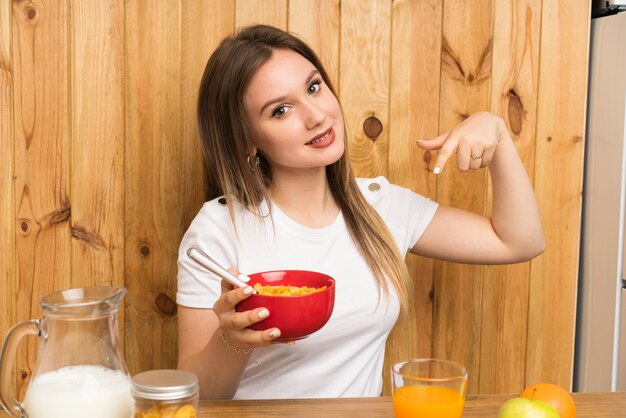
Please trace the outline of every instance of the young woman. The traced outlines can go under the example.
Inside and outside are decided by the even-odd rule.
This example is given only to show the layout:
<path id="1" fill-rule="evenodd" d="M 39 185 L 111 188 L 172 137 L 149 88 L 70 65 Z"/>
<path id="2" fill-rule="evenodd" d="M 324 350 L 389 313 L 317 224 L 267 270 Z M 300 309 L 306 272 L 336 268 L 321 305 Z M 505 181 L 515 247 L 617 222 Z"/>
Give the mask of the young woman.
<path id="1" fill-rule="evenodd" d="M 390 184 L 385 178 L 355 179 L 350 168 L 343 112 L 327 74 L 314 52 L 298 38 L 276 28 L 253 25 L 224 40 L 208 61 L 199 92 L 198 122 L 210 187 L 209 197 L 184 236 L 180 247 L 177 302 L 179 306 L 179 368 L 193 371 L 199 376 L 202 398 L 262 398 L 379 396 L 381 389 L 385 341 L 398 316 L 402 302 L 406 300 L 411 280 L 403 260 L 407 252 L 462 263 L 512 263 L 527 260 L 543 252 L 544 238 L 533 191 L 510 136 L 502 120 L 488 113 L 474 114 L 450 132 L 416 145 L 425 150 L 438 150 L 434 173 L 439 174 L 453 154 L 461 171 L 489 168 L 493 185 L 493 216 L 489 218 L 438 204 L 401 187 Z M 233 288 L 188 258 L 185 250 L 195 246 L 235 269 L 247 273 L 279 269 L 303 269 L 323 272 L 336 279 L 336 298 L 333 316 L 322 329 L 296 344 L 274 343 L 281 330 L 254 331 L 246 327 L 272 314 L 265 308 L 239 313 L 234 310 L 237 303 L 249 296 L 251 288 Z"/>

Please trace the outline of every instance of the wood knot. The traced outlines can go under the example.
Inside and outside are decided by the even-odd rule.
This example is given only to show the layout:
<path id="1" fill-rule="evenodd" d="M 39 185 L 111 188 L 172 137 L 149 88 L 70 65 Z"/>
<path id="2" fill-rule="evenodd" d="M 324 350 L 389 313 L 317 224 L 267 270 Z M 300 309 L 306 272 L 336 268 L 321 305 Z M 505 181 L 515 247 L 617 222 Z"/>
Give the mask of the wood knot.
<path id="1" fill-rule="evenodd" d="M 423 153 L 423 161 L 427 164 L 429 164 L 432 159 L 432 153 L 428 150 Z"/>
<path id="2" fill-rule="evenodd" d="M 150 254 L 150 250 L 148 246 L 144 245 L 139 248 L 139 252 L 141 256 L 145 258 L 149 256 Z"/>
<path id="3" fill-rule="evenodd" d="M 447 76 L 455 80 L 459 80 L 461 81 L 465 80 L 466 76 L 460 61 L 459 57 L 451 47 L 448 42 L 445 36 L 442 40 L 441 63 L 441 69 L 443 73 L 447 74 Z"/>
<path id="4" fill-rule="evenodd" d="M 97 250 L 103 251 L 107 249 L 107 246 L 103 239 L 95 232 L 91 231 L 84 227 L 79 225 L 73 225 L 70 229 L 71 237 L 81 242 L 91 248 Z"/>
<path id="5" fill-rule="evenodd" d="M 434 288 L 432 288 L 429 293 L 428 296 L 429 299 L 432 303 L 434 300 Z"/>
<path id="6" fill-rule="evenodd" d="M 20 230 L 21 230 L 23 234 L 21 235 L 27 235 L 29 231 L 30 227 L 30 222 L 27 220 L 21 220 L 20 223 Z"/>
<path id="7" fill-rule="evenodd" d="M 369 116 L 363 123 L 363 129 L 366 135 L 372 140 L 376 140 L 382 132 L 383 128 L 382 122 L 378 118 L 374 116 Z"/>
<path id="8" fill-rule="evenodd" d="M 171 316 L 175 315 L 177 312 L 177 305 L 169 296 L 164 293 L 161 293 L 156 296 L 155 300 L 155 304 L 159 312 L 164 315 Z"/>
<path id="9" fill-rule="evenodd" d="M 508 112 L 509 125 L 513 133 L 518 137 L 522 131 L 523 126 L 524 110 L 523 105 L 519 96 L 514 89 L 510 89 L 508 93 Z"/>
<path id="10" fill-rule="evenodd" d="M 60 207 L 56 209 L 51 212 L 47 213 L 41 218 L 40 222 L 46 226 L 53 226 L 67 222 L 71 219 L 72 215 L 72 209 L 67 198 L 62 202 Z"/>
<path id="11" fill-rule="evenodd" d="M 441 72 L 451 79 L 462 81 L 470 85 L 474 85 L 483 82 L 491 77 L 492 57 L 492 49 L 493 43 L 490 38 L 482 53 L 478 64 L 475 71 L 471 72 L 464 68 L 459 55 L 453 49 L 446 38 L 444 36 L 442 40 L 441 59 Z"/>
<path id="12" fill-rule="evenodd" d="M 25 370 L 21 369 L 20 371 L 19 369 L 19 375 L 22 380 L 25 381 L 27 380 L 30 374 L 27 370 Z"/>
<path id="13" fill-rule="evenodd" d="M 31 1 L 14 1 L 15 5 L 16 15 L 21 17 L 23 22 L 30 25 L 35 26 L 38 19 L 38 10 L 36 5 Z"/>
<path id="14" fill-rule="evenodd" d="M 36 221 L 30 218 L 26 217 L 16 219 L 16 233 L 23 237 L 28 237 L 33 231 L 36 235 L 41 228 L 41 225 Z"/>
<path id="15" fill-rule="evenodd" d="M 45 215 L 43 219 L 47 224 L 51 226 L 63 223 L 69 221 L 71 217 L 71 208 L 68 202 L 62 202 L 61 207 Z"/>
<path id="16" fill-rule="evenodd" d="M 582 137 L 580 136 L 574 136 L 573 135 L 572 140 L 574 143 L 582 142 Z"/>

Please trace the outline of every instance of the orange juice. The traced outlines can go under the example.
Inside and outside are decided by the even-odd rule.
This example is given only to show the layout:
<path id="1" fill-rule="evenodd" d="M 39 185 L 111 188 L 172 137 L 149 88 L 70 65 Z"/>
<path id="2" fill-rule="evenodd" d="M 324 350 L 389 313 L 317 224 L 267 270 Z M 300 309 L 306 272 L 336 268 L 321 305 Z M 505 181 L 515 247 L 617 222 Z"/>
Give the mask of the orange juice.
<path id="1" fill-rule="evenodd" d="M 393 396 L 393 402 L 396 418 L 461 418 L 463 410 L 464 400 L 463 396 L 457 391 L 446 387 L 436 386 L 406 386 L 397 388 Z"/>

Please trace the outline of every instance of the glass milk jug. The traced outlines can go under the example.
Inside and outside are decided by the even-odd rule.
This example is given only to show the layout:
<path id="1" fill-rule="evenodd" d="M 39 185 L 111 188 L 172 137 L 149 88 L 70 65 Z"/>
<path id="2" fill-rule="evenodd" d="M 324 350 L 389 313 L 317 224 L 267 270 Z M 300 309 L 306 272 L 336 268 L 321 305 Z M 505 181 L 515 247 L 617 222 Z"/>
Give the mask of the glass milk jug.
<path id="1" fill-rule="evenodd" d="M 13 327 L 7 335 L 0 356 L 0 402 L 13 417 L 44 418 L 132 418 L 132 399 L 130 391 L 130 379 L 120 346 L 117 317 L 119 305 L 127 290 L 123 287 L 100 286 L 65 290 L 45 296 L 40 302 L 43 312 L 43 318 L 21 322 Z M 12 378 L 13 361 L 20 340 L 27 335 L 36 335 L 41 343 L 34 372 L 27 389 L 23 403 L 18 402 L 14 393 Z"/>

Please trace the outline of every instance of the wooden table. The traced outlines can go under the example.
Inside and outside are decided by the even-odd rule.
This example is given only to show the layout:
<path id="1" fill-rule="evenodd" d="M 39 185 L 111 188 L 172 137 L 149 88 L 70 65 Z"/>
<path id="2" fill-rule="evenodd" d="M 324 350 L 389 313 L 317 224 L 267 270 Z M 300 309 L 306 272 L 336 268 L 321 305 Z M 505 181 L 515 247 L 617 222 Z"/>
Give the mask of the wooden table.
<path id="1" fill-rule="evenodd" d="M 288 417 L 317 418 L 393 418 L 392 402 L 390 397 L 373 398 L 311 399 L 288 400 L 244 401 L 205 401 L 201 402 L 199 418 L 226 417 L 251 418 Z M 574 393 L 573 397 L 577 407 L 577 418 L 594 417 L 618 418 L 622 417 L 626 418 L 626 391 L 617 393 Z M 500 406 L 514 395 L 479 395 L 477 396 L 468 396 L 464 411 L 464 418 L 496 418 Z"/>
<path id="2" fill-rule="evenodd" d="M 202 401 L 200 409 L 199 418 L 227 417 L 236 418 L 266 418 L 270 417 L 307 418 L 332 418 L 336 417 L 345 418 L 393 418 L 392 400 L 388 397 L 373 398 L 312 399 L 286 400 L 240 401 Z M 604 418 L 626 418 L 626 391 L 616 393 L 574 393 L 573 397 L 577 407 L 577 418 L 593 417 Z M 507 395 L 480 395 L 476 396 L 468 396 L 464 412 L 464 418 L 495 418 L 501 405 L 513 396 Z M 0 411 L 0 417 L 9 417 L 6 413 Z"/>

